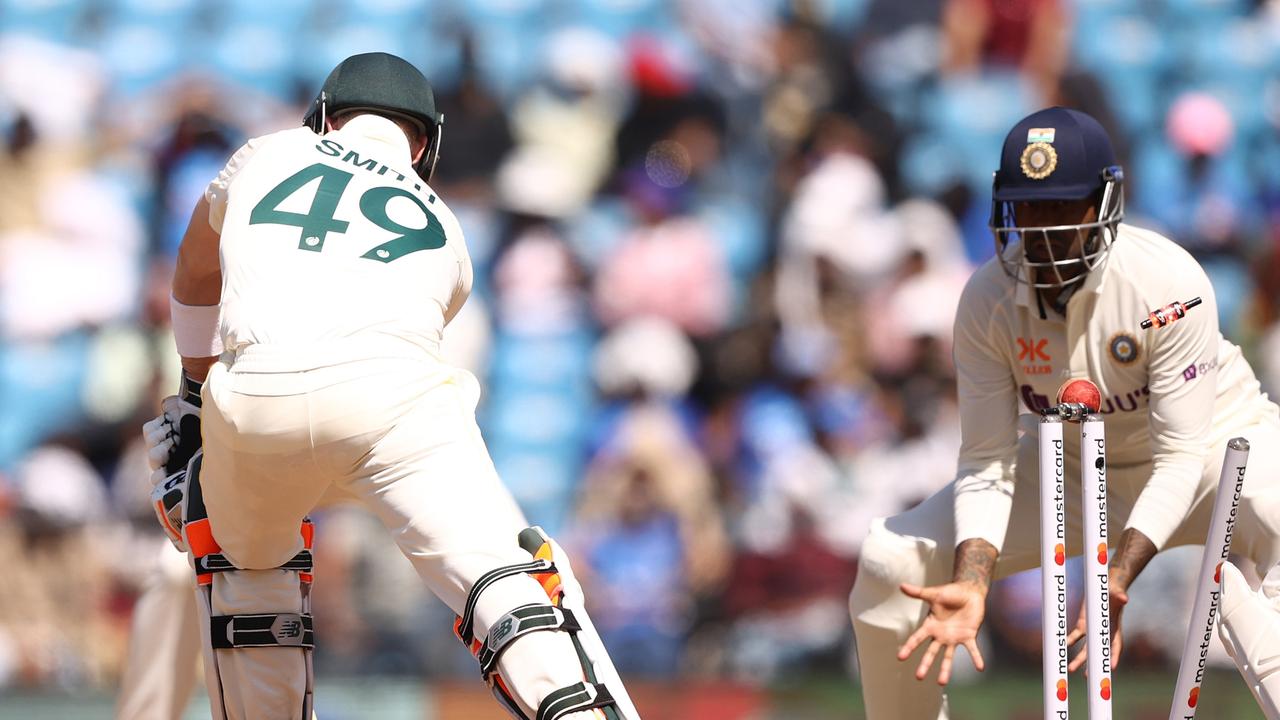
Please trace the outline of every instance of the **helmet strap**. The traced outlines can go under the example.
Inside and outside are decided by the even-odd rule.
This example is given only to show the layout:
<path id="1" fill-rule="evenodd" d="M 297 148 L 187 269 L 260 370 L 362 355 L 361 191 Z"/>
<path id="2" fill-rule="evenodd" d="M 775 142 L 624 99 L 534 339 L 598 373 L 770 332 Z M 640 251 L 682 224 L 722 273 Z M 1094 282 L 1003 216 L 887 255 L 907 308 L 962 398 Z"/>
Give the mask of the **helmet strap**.
<path id="1" fill-rule="evenodd" d="M 318 134 L 324 134 L 327 130 L 327 94 L 322 90 L 319 94 L 314 102 L 312 113 L 309 116 L 309 121 L 308 125 L 312 131 Z"/>

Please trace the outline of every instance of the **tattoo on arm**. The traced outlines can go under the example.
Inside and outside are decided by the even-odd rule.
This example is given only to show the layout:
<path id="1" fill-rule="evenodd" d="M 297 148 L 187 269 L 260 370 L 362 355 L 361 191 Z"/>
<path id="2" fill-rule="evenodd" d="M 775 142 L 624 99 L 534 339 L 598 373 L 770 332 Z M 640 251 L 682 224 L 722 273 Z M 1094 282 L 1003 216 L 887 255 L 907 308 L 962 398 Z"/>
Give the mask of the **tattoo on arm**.
<path id="1" fill-rule="evenodd" d="M 953 582 L 976 584 L 985 591 L 990 585 L 999 551 L 990 543 L 980 538 L 973 538 L 962 542 L 957 546 L 953 570 Z"/>
<path id="2" fill-rule="evenodd" d="M 1122 532 L 1111 563 L 1111 582 L 1119 585 L 1120 589 L 1127 589 L 1157 552 L 1157 548 L 1151 540 L 1140 531 L 1134 528 L 1127 528 Z"/>

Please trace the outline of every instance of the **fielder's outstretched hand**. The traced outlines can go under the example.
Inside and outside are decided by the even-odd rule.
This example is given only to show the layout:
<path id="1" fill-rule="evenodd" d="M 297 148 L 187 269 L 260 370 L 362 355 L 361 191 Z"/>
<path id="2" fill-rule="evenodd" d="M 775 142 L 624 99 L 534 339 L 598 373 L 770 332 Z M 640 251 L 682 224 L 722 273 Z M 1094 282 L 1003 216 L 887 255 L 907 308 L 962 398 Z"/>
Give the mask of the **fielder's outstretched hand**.
<path id="1" fill-rule="evenodd" d="M 1111 634 L 1111 666 L 1113 670 L 1118 666 L 1122 648 L 1121 622 L 1124 608 L 1129 599 L 1126 591 L 1116 588 L 1113 584 L 1110 590 L 1109 603 L 1109 622 Z M 1083 603 L 1077 625 L 1066 638 L 1067 648 L 1087 636 L 1087 603 Z M 1087 641 L 1067 667 L 1072 673 L 1086 663 L 1088 651 Z"/>
<path id="2" fill-rule="evenodd" d="M 968 651 L 978 671 L 984 670 L 984 661 L 975 641 L 985 615 L 985 593 L 978 587 L 968 583 L 950 583 L 938 586 L 922 587 L 904 583 L 899 587 L 906 595 L 930 603 L 930 612 L 921 625 L 900 648 L 897 656 L 899 661 L 906 661 L 915 650 L 927 641 L 932 640 L 915 673 L 917 679 L 922 680 L 927 676 L 937 656 L 943 653 L 937 683 L 944 686 L 949 682 L 956 647 L 963 645 Z"/>

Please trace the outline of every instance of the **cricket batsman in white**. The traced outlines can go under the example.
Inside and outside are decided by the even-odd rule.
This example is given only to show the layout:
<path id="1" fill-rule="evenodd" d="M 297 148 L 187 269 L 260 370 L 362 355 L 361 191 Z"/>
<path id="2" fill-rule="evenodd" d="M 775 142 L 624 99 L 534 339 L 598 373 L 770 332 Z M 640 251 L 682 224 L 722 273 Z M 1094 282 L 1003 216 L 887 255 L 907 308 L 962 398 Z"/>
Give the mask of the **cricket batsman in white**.
<path id="1" fill-rule="evenodd" d="M 478 658 L 482 676 L 512 716 L 526 720 L 636 720 L 638 716 L 592 625 L 567 557 L 554 541 L 527 523 L 497 475 L 473 417 L 479 391 L 475 377 L 440 360 L 441 333 L 468 297 L 473 275 L 458 221 L 428 184 L 440 147 L 442 123 L 429 83 L 415 67 L 392 54 L 368 53 L 349 57 L 332 71 L 300 127 L 251 140 L 237 151 L 198 203 L 179 252 L 172 293 L 173 327 L 185 374 L 181 391 L 145 429 L 155 473 L 153 504 L 170 540 L 191 555 L 206 679 L 215 720 L 312 718 L 312 649 L 316 643 L 309 606 L 313 528 L 306 516 L 332 487 L 353 496 L 379 517 L 428 587 L 457 613 L 456 633 Z"/>
<path id="2" fill-rule="evenodd" d="M 1154 555 L 1166 547 L 1204 543 L 1227 440 L 1243 435 L 1252 448 L 1233 549 L 1268 570 L 1280 557 L 1280 505 L 1271 489 L 1280 461 L 1280 410 L 1266 396 L 1239 349 L 1220 335 L 1214 291 L 1204 271 L 1186 251 L 1159 234 L 1124 224 L 1124 178 L 1104 129 L 1089 115 L 1055 106 L 1035 113 L 1016 124 L 1006 137 L 994 181 L 991 220 L 998 254 L 971 277 L 956 312 L 954 351 L 962 425 L 962 443 L 955 480 L 923 503 L 896 516 L 875 521 L 864 544 L 850 606 L 869 720 L 935 720 L 949 717 L 945 693 L 957 647 L 965 647 L 979 670 L 985 665 L 976 643 L 990 581 L 1039 565 L 1038 410 L 1048 407 L 1066 378 L 1088 378 L 1100 388 L 1108 442 L 1109 521 L 1114 528 L 1109 556 L 1112 663 L 1118 663 L 1122 649 L 1121 623 L 1130 585 Z M 1143 330 L 1139 324 L 1153 309 L 1196 297 L 1204 302 L 1170 325 Z M 1079 442 L 1066 442 L 1066 498 L 1080 497 Z M 1081 554 L 1082 523 L 1078 503 L 1067 503 L 1068 556 Z M 1084 613 L 1066 638 L 1069 646 L 1085 636 Z M 1083 649 L 1070 660 L 1071 671 L 1085 663 Z"/>

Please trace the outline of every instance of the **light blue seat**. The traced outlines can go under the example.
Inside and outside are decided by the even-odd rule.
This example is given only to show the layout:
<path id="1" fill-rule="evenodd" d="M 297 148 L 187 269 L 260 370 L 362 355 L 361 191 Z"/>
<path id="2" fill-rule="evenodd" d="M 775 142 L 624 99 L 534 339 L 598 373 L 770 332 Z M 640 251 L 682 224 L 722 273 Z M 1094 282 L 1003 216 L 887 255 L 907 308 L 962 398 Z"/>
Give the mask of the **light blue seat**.
<path id="1" fill-rule="evenodd" d="M 178 36 L 147 24 L 130 23 L 110 26 L 96 41 L 93 48 L 107 69 L 116 95 L 131 96 L 146 91 L 171 78 L 196 62 L 199 50 Z"/>
<path id="2" fill-rule="evenodd" d="M 190 25 L 197 15 L 199 3 L 195 0 L 117 0 L 110 12 L 111 21 L 115 23 L 136 24 L 146 24 L 157 29 L 175 33 L 190 33 Z"/>
<path id="3" fill-rule="evenodd" d="M 1249 12 L 1251 3 L 1246 0 L 1163 0 L 1158 4 L 1165 23 L 1170 26 L 1202 25 L 1229 18 L 1241 17 Z"/>
<path id="4" fill-rule="evenodd" d="M 452 4 L 449 10 L 473 28 L 496 27 L 512 28 L 522 26 L 527 27 L 543 23 L 552 9 L 552 2 L 548 0 L 471 0 L 467 2 Z"/>
<path id="5" fill-rule="evenodd" d="M 1119 17 L 1132 16 L 1142 12 L 1140 0 L 1075 0 L 1070 4 L 1075 16 L 1077 38 L 1085 34 L 1097 32 L 1104 24 Z"/>
<path id="6" fill-rule="evenodd" d="M 385 27 L 399 27 L 416 25 L 420 27 L 428 20 L 429 4 L 418 0 L 342 0 L 340 12 L 347 22 L 361 22 L 381 25 Z"/>
<path id="7" fill-rule="evenodd" d="M 565 232 L 566 238 L 576 257 L 590 269 L 597 270 L 615 249 L 631 227 L 632 218 L 625 202 L 610 196 L 602 196 L 597 198 L 584 210 L 565 219 Z"/>
<path id="8" fill-rule="evenodd" d="M 1126 190 L 1130 213 L 1154 218 L 1168 230 L 1183 225 L 1180 209 L 1184 168 L 1182 158 L 1161 134 L 1135 145 L 1131 153 L 1132 176 L 1134 180 L 1131 187 Z"/>
<path id="9" fill-rule="evenodd" d="M 989 191 L 994 159 L 999 158 L 1004 138 L 1010 128 L 1033 110 L 1033 95 L 1022 79 L 1015 72 L 989 71 L 947 78 L 925 97 L 923 110 L 926 126 L 923 132 L 939 141 L 954 147 L 963 156 L 967 182 L 976 194 Z"/>
<path id="10" fill-rule="evenodd" d="M 83 0 L 0 0 L 0 33 L 20 33 L 52 41 L 65 42 L 71 41 L 87 5 Z"/>
<path id="11" fill-rule="evenodd" d="M 303 42 L 291 42 L 288 46 L 293 50 L 293 72 L 310 88 L 319 88 L 332 69 L 341 61 L 352 55 L 369 52 L 385 52 L 398 55 L 414 63 L 415 59 L 408 46 L 405 35 L 396 28 L 374 23 L 361 23 L 333 32 L 325 32 L 312 29 L 307 31 Z"/>
<path id="12" fill-rule="evenodd" d="M 297 34 L 310 18 L 317 5 L 313 0 L 221 0 L 218 4 L 218 14 L 228 25 L 245 24 L 257 24 L 268 25 L 295 38 Z M 285 47 L 292 47 L 295 41 L 291 40 Z"/>
<path id="13" fill-rule="evenodd" d="M 591 374 L 591 347 L 589 337 L 553 336 L 523 337 L 500 333 L 495 339 L 492 357 L 491 382 L 514 388 L 545 389 L 579 392 L 579 386 L 589 386 Z"/>
<path id="14" fill-rule="evenodd" d="M 1164 30 L 1140 15 L 1118 15 L 1087 29 L 1082 27 L 1075 35 L 1075 60 L 1082 67 L 1091 71 L 1103 85 L 1110 105 L 1127 132 L 1136 135 L 1161 124 L 1166 99 L 1162 94 L 1167 85 L 1167 75 L 1174 60 L 1174 46 Z"/>
<path id="15" fill-rule="evenodd" d="M 967 153 L 955 143 L 930 133 L 920 133 L 907 140 L 900 155 L 899 168 L 902 181 L 912 196 L 936 197 L 959 180 L 976 187 L 975 175 L 966 168 L 970 159 Z M 990 173 L 994 171 L 998 160 L 998 156 L 989 159 L 987 181 L 984 191 L 989 195 L 991 177 Z"/>
<path id="16" fill-rule="evenodd" d="M 0 341 L 0 425 L 0 470 L 10 470 L 26 452 L 53 433 L 73 426 L 82 419 L 81 392 L 85 379 L 90 340 L 86 334 L 76 333 L 48 342 L 24 342 Z"/>
<path id="17" fill-rule="evenodd" d="M 526 446 L 580 441 L 586 430 L 586 411 L 589 406 L 582 399 L 551 391 L 508 388 L 499 389 L 495 387 L 490 390 L 490 398 L 483 411 L 484 427 L 495 442 L 502 441 Z"/>
<path id="18" fill-rule="evenodd" d="M 473 28 L 473 47 L 476 66 L 482 83 L 504 102 L 510 102 L 523 92 L 537 76 L 542 66 L 542 55 L 546 33 L 542 22 L 535 20 L 531 26 L 526 27 L 499 25 Z"/>
<path id="19" fill-rule="evenodd" d="M 742 280 L 750 279 L 761 267 L 768 249 L 764 218 L 758 206 L 741 195 L 727 195 L 705 205 L 698 214 L 709 226 L 718 243 L 733 274 Z"/>
<path id="20" fill-rule="evenodd" d="M 1265 24 L 1256 20 L 1242 19 L 1225 23 L 1216 31 L 1190 34 L 1186 51 L 1187 79 L 1189 84 L 1204 89 L 1222 100 L 1235 121 L 1240 135 L 1250 139 L 1256 134 L 1266 131 L 1269 121 L 1265 105 L 1268 96 L 1267 89 L 1280 69 L 1280 38 Z"/>
<path id="21" fill-rule="evenodd" d="M 490 449 L 499 475 L 530 523 L 540 525 L 551 535 L 556 535 L 572 509 L 574 496 L 579 486 L 582 469 L 581 452 L 577 446 L 564 445 L 532 450 L 508 449 L 502 442 L 490 442 Z"/>
<path id="22" fill-rule="evenodd" d="M 1217 304 L 1221 331 L 1228 337 L 1239 337 L 1252 297 L 1254 284 L 1248 268 L 1241 259 L 1228 256 L 1215 256 L 1203 259 L 1201 263 L 1214 289 L 1214 296 Z"/>
<path id="23" fill-rule="evenodd" d="M 282 99 L 287 97 L 291 88 L 292 77 L 290 72 L 293 49 L 293 42 L 289 33 L 276 26 L 258 23 L 238 23 L 225 28 L 212 42 L 210 58 L 217 73 L 225 80 Z"/>
<path id="24" fill-rule="evenodd" d="M 672 14 L 671 4 L 662 0 L 569 0 L 558 16 L 562 21 L 589 27 L 617 38 L 624 38 L 636 32 L 652 33 L 674 27 L 677 23 Z"/>

